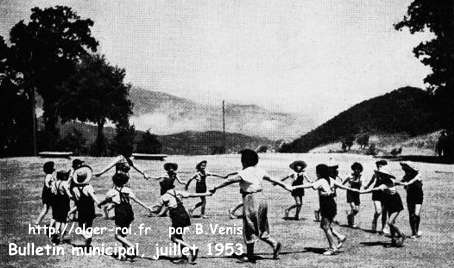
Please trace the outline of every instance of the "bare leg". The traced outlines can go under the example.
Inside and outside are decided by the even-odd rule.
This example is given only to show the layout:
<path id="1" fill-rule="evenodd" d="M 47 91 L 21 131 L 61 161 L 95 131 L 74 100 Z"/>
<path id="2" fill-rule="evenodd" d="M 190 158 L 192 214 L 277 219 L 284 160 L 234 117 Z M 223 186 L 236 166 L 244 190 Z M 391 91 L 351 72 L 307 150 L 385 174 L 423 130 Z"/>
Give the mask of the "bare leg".
<path id="1" fill-rule="evenodd" d="M 295 219 L 299 220 L 299 215 L 301 210 L 302 204 L 302 196 L 298 196 L 296 197 L 295 198 L 296 206 Z"/>
<path id="2" fill-rule="evenodd" d="M 179 236 L 172 235 L 171 237 L 171 241 L 178 244 L 179 247 L 186 247 L 192 249 L 190 250 L 192 257 L 191 263 L 192 262 L 194 262 L 197 257 L 198 251 L 198 250 L 195 246 L 191 245 L 183 240 L 182 237 L 177 237 Z M 188 256 L 184 256 L 182 257 L 186 257 Z"/>
<path id="3" fill-rule="evenodd" d="M 377 223 L 378 219 L 382 213 L 382 209 L 381 202 L 379 201 L 374 201 L 375 212 L 373 217 L 372 226 L 372 231 L 376 232 Z"/>
<path id="4" fill-rule="evenodd" d="M 336 248 L 334 242 L 334 236 L 332 232 L 331 223 L 331 222 L 329 219 L 322 217 L 321 222 L 321 229 L 325 232 L 326 238 L 327 238 L 330 250 L 334 250 Z"/>
<path id="5" fill-rule="evenodd" d="M 50 205 L 44 204 L 42 209 L 36 221 L 35 222 L 36 225 L 39 225 L 40 224 L 42 220 L 48 212 L 50 207 L 48 206 Z"/>
<path id="6" fill-rule="evenodd" d="M 386 230 L 387 224 L 387 220 L 388 212 L 387 212 L 385 207 L 384 207 L 382 203 L 382 211 L 381 215 L 382 219 L 381 217 L 382 228 L 381 232 L 384 233 Z"/>
<path id="7" fill-rule="evenodd" d="M 420 222 L 420 215 L 422 204 L 416 204 L 415 207 L 415 213 L 414 211 L 415 219 L 415 227 L 416 235 L 419 236 L 420 236 L 419 228 Z"/>

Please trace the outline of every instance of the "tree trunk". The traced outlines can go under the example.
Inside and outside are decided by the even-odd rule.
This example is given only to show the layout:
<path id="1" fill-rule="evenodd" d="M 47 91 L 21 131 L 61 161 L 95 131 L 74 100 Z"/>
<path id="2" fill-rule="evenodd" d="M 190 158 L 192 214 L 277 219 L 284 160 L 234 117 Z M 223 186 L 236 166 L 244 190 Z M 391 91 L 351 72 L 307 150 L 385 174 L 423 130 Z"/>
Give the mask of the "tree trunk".
<path id="1" fill-rule="evenodd" d="M 103 120 L 99 120 L 97 124 L 97 130 L 96 149 L 96 153 L 95 151 L 96 156 L 105 156 L 106 154 L 106 144 L 103 132 L 104 121 Z"/>

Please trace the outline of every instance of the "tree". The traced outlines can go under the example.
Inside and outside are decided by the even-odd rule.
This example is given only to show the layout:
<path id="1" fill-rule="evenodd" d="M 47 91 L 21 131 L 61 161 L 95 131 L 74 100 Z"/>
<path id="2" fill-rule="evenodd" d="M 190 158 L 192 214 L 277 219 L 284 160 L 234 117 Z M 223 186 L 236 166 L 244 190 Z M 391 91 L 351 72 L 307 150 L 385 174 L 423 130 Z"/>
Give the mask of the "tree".
<path id="1" fill-rule="evenodd" d="M 116 126 L 116 134 L 112 143 L 112 152 L 116 154 L 122 154 L 128 156 L 132 154 L 134 146 L 134 141 L 136 132 L 134 126 L 130 125 L 128 121 L 126 120 L 121 120 Z"/>
<path id="2" fill-rule="evenodd" d="M 368 134 L 366 133 L 359 135 L 356 140 L 357 144 L 361 146 L 360 147 L 361 149 L 365 149 L 368 146 L 369 142 L 369 138 L 370 138 Z"/>
<path id="3" fill-rule="evenodd" d="M 454 128 L 454 63 L 454 0 L 440 0 L 436 1 L 430 0 L 414 0 L 408 8 L 407 12 L 402 21 L 398 22 L 395 26 L 396 30 L 400 30 L 407 27 L 412 35 L 417 32 L 431 31 L 436 37 L 429 41 L 423 42 L 414 48 L 414 54 L 423 64 L 431 67 L 432 71 L 423 81 L 429 84 L 429 91 L 433 92 L 437 99 L 438 103 L 435 107 L 440 108 L 440 117 L 443 121 L 444 127 L 453 130 Z"/>
<path id="4" fill-rule="evenodd" d="M 58 111 L 56 106 L 61 96 L 60 85 L 69 75 L 73 73 L 81 57 L 85 55 L 90 51 L 96 51 L 98 42 L 92 37 L 90 28 L 94 25 L 91 19 L 81 19 L 70 7 L 58 6 L 43 9 L 36 7 L 32 9 L 30 20 L 27 24 L 22 20 L 13 27 L 10 32 L 10 37 L 13 65 L 16 71 L 21 72 L 24 78 L 24 88 L 31 97 L 32 107 L 34 103 L 34 93 L 35 89 L 43 98 L 43 116 L 46 132 L 51 136 L 45 140 L 52 141 L 58 136 L 56 125 L 58 119 Z"/>
<path id="5" fill-rule="evenodd" d="M 31 148 L 30 129 L 31 125 L 30 97 L 21 87 L 23 80 L 20 74 L 16 72 L 11 66 L 11 50 L 6 44 L 3 37 L 0 35 L 0 129 L 2 130 L 0 134 L 0 156 L 15 155 L 21 155 L 29 153 Z"/>
<path id="6" fill-rule="evenodd" d="M 132 114 L 132 104 L 128 97 L 131 86 L 123 82 L 125 75 L 125 70 L 116 66 L 109 65 L 104 56 L 98 55 L 88 55 L 83 57 L 82 61 L 78 66 L 75 73 L 63 84 L 62 88 L 63 94 L 59 101 L 57 106 L 63 122 L 76 119 L 86 123 L 88 121 L 97 124 L 97 136 L 95 149 L 97 155 L 105 155 L 107 151 L 106 141 L 103 132 L 103 128 L 108 120 L 123 126 L 127 125 L 128 116 Z"/>
<path id="7" fill-rule="evenodd" d="M 159 141 L 156 135 L 150 133 L 150 130 L 148 130 L 142 135 L 142 139 L 137 145 L 137 149 L 135 150 L 139 153 L 157 154 L 161 153 L 162 148 L 162 144 Z"/>

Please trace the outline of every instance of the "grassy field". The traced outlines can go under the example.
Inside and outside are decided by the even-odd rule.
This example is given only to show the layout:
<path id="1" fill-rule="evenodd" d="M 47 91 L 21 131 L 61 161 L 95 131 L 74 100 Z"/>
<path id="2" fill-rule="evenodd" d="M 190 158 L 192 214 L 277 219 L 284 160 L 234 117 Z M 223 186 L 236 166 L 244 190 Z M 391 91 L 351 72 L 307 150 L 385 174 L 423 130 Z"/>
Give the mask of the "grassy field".
<path id="1" fill-rule="evenodd" d="M 407 240 L 403 248 L 387 248 L 388 238 L 368 232 L 373 211 L 373 206 L 370 195 L 362 196 L 361 210 L 358 219 L 361 229 L 351 229 L 341 226 L 346 224 L 345 212 L 348 208 L 343 190 L 338 193 L 338 215 L 336 219 L 341 223 L 336 228 L 347 235 L 348 239 L 341 253 L 334 256 L 324 256 L 320 254 L 327 245 L 323 232 L 313 220 L 313 211 L 318 208 L 318 199 L 315 191 L 308 190 L 303 200 L 302 220 L 296 221 L 282 219 L 284 209 L 293 203 L 291 195 L 280 188 L 265 183 L 264 194 L 268 196 L 270 201 L 269 217 L 272 235 L 283 243 L 282 253 L 279 260 L 272 260 L 271 249 L 263 243 L 257 243 L 256 252 L 263 258 L 257 261 L 257 267 L 331 267 L 335 266 L 354 267 L 454 267 L 454 212 L 452 208 L 454 201 L 454 165 L 429 164 L 417 163 L 418 168 L 423 171 L 425 198 L 421 223 L 422 238 L 415 240 Z M 44 245 L 50 243 L 45 235 L 28 234 L 28 224 L 35 220 L 41 207 L 42 165 L 47 159 L 33 158 L 0 159 L 0 267 L 166 267 L 174 265 L 167 259 L 155 261 L 147 257 L 153 255 L 156 244 L 169 245 L 168 232 L 169 218 L 147 217 L 145 210 L 134 204 L 136 218 L 132 227 L 133 233 L 141 223 L 152 228 L 152 232 L 146 235 L 129 235 L 131 240 L 140 244 L 140 253 L 146 256 L 133 262 L 123 262 L 108 256 L 73 256 L 69 254 L 62 256 L 8 256 L 8 243 Z M 226 256 L 208 256 L 207 243 L 242 243 L 242 235 L 213 235 L 208 232 L 210 224 L 218 224 L 222 226 L 241 226 L 241 219 L 229 220 L 227 210 L 238 203 L 241 199 L 238 186 L 231 186 L 221 190 L 208 199 L 207 211 L 208 219 L 193 218 L 193 224 L 201 223 L 207 231 L 204 235 L 188 234 L 184 238 L 199 247 L 202 251 L 195 267 L 228 267 L 235 266 L 246 267 L 255 265 L 237 264 L 237 259 Z M 295 159 L 303 159 L 308 163 L 307 174 L 313 178 L 315 165 L 330 160 L 339 164 L 341 177 L 350 174 L 350 164 L 358 160 L 365 166 L 364 181 L 369 179 L 376 159 L 367 156 L 336 154 L 266 154 L 261 156 L 260 166 L 267 170 L 273 176 L 281 177 L 289 173 L 288 164 Z M 170 156 L 167 160 L 177 162 L 180 166 L 179 170 L 182 178 L 187 179 L 194 171 L 194 164 L 203 159 L 207 159 L 209 171 L 222 174 L 238 170 L 240 166 L 238 154 L 224 156 Z M 131 187 L 142 200 L 151 205 L 157 201 L 159 194 L 158 183 L 143 180 L 137 173 L 132 172 Z M 112 185 L 110 175 L 91 180 L 98 195 L 102 196 Z M 151 175 L 163 174 L 162 166 L 163 162 L 148 161 L 137 161 L 138 165 L 142 166 Z M 112 233 L 94 236 L 93 245 L 115 245 Z M 83 158 L 97 171 L 109 162 L 110 158 Z M 408 216 L 406 209 L 399 217 L 398 224 L 405 233 L 409 233 Z M 101 217 L 96 217 L 94 226 L 113 226 L 113 221 L 105 220 Z M 56 161 L 57 169 L 68 169 L 71 161 L 61 159 Z M 390 165 L 395 175 L 402 176 L 398 163 L 392 161 Z M 186 199 L 185 204 L 187 208 L 193 205 L 198 199 Z M 218 183 L 219 179 L 208 179 L 209 186 Z M 71 246 L 64 243 L 66 253 L 71 253 Z M 70 235 L 71 242 L 81 240 L 75 235 Z M 398 190 L 405 202 L 405 193 L 403 189 Z"/>

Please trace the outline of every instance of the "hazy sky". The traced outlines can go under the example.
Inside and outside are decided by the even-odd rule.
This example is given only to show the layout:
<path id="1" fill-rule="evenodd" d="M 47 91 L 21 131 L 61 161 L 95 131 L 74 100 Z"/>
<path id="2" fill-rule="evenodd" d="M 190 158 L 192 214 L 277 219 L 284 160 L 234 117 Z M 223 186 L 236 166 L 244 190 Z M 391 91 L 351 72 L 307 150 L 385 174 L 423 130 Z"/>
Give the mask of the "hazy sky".
<path id="1" fill-rule="evenodd" d="M 0 35 L 7 35 L 9 29 L 18 21 L 29 17 L 31 8 L 35 6 L 46 7 L 58 4 L 71 6 L 80 16 L 94 19 L 94 35 L 100 42 L 100 52 L 105 54 L 111 63 L 127 68 L 127 81 L 148 89 L 162 91 L 196 100 L 200 102 L 216 104 L 224 97 L 227 101 L 259 104 L 269 109 L 302 113 L 314 118 L 318 122 L 325 120 L 359 101 L 388 92 L 399 87 L 408 85 L 424 87 L 422 80 L 430 70 L 413 57 L 411 49 L 427 35 L 412 36 L 406 31 L 397 33 L 392 26 L 403 16 L 411 0 L 329 0 L 269 1 L 225 0 L 221 1 L 147 0 L 142 1 L 106 0 L 53 1 L 15 0 L 0 0 Z"/>

